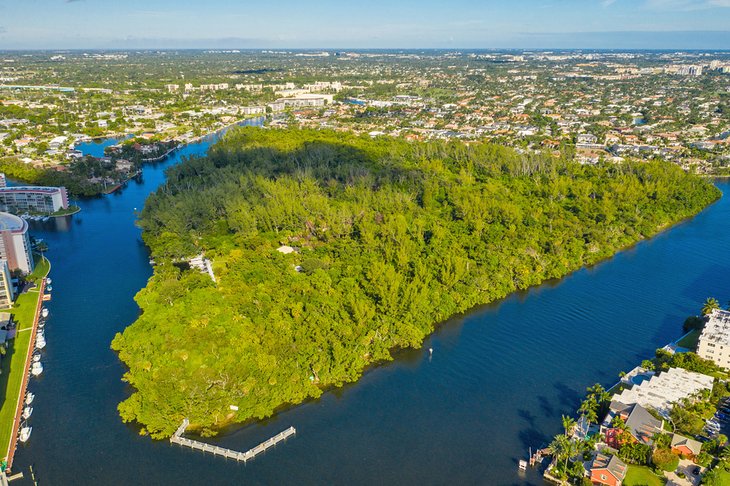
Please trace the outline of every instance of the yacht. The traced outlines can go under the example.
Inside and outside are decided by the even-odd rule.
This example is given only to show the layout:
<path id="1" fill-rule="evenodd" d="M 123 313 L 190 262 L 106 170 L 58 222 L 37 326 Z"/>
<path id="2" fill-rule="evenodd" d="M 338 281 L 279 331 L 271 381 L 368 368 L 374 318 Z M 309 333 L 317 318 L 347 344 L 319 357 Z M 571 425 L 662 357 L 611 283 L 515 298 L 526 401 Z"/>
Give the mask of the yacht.
<path id="1" fill-rule="evenodd" d="M 46 341 L 44 337 L 41 335 L 37 337 L 36 344 L 36 348 L 40 350 L 44 349 L 46 345 Z"/>
<path id="2" fill-rule="evenodd" d="M 43 371 L 43 366 L 41 362 L 34 362 L 31 368 L 31 372 L 33 376 L 39 376 Z"/>
<path id="3" fill-rule="evenodd" d="M 52 287 L 51 285 L 47 285 L 46 288 L 47 291 L 50 292 L 52 291 Z"/>
<path id="4" fill-rule="evenodd" d="M 30 392 L 28 392 L 25 399 L 25 403 L 26 405 L 30 405 L 33 402 L 34 398 L 34 394 Z"/>
<path id="5" fill-rule="evenodd" d="M 33 357 L 33 362 L 39 362 L 41 358 L 40 354 L 34 354 Z"/>
<path id="6" fill-rule="evenodd" d="M 27 419 L 26 420 L 32 415 L 33 409 L 32 407 L 28 406 L 26 406 L 23 411 L 22 415 L 23 419 Z"/>
<path id="7" fill-rule="evenodd" d="M 49 314 L 49 312 L 47 308 L 42 308 L 41 312 L 41 316 L 44 318 L 47 318 Z"/>
<path id="8" fill-rule="evenodd" d="M 52 279 L 50 278 L 46 278 L 46 284 L 50 285 L 51 283 L 52 285 Z"/>
<path id="9" fill-rule="evenodd" d="M 32 427 L 26 426 L 28 425 L 24 423 L 21 427 L 19 437 L 20 441 L 24 443 L 28 440 L 30 436 L 32 431 Z"/>

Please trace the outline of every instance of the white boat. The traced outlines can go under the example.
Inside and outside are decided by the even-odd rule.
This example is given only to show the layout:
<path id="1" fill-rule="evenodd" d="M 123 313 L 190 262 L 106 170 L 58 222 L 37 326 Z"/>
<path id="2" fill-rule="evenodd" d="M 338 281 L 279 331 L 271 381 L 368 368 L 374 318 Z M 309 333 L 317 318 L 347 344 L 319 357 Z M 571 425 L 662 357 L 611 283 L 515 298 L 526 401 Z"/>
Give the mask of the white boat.
<path id="1" fill-rule="evenodd" d="M 35 376 L 39 376 L 43 371 L 43 366 L 41 362 L 34 362 L 31 368 L 31 373 Z"/>
<path id="2" fill-rule="evenodd" d="M 39 362 L 41 358 L 40 354 L 34 354 L 33 357 L 33 362 Z"/>
<path id="3" fill-rule="evenodd" d="M 21 442 L 25 443 L 29 438 L 31 434 L 33 428 L 26 425 L 23 425 L 20 430 L 19 438 Z"/>
<path id="4" fill-rule="evenodd" d="M 38 338 L 36 341 L 36 348 L 39 349 L 44 349 L 46 345 L 46 342 L 44 338 Z"/>
<path id="5" fill-rule="evenodd" d="M 47 222 L 50 218 L 49 216 L 46 216 L 42 218 L 43 223 L 44 222 Z"/>
<path id="6" fill-rule="evenodd" d="M 43 308 L 41 311 L 41 315 L 43 318 L 47 318 L 49 314 L 49 312 L 47 308 Z"/>
<path id="7" fill-rule="evenodd" d="M 46 278 L 46 284 L 50 285 L 51 283 L 52 285 L 52 279 L 50 278 Z"/>
<path id="8" fill-rule="evenodd" d="M 26 406 L 23 411 L 22 415 L 23 419 L 27 419 L 26 420 L 32 415 L 33 409 L 32 407 Z"/>
<path id="9" fill-rule="evenodd" d="M 52 287 L 51 285 L 47 285 L 46 288 L 47 291 L 50 292 L 52 291 Z"/>
<path id="10" fill-rule="evenodd" d="M 45 325 L 45 321 L 43 320 L 39 320 L 38 326 L 41 330 L 43 329 Z"/>
<path id="11" fill-rule="evenodd" d="M 28 392 L 25 399 L 25 403 L 26 405 L 30 405 L 33 402 L 34 398 L 34 394 L 30 392 Z"/>

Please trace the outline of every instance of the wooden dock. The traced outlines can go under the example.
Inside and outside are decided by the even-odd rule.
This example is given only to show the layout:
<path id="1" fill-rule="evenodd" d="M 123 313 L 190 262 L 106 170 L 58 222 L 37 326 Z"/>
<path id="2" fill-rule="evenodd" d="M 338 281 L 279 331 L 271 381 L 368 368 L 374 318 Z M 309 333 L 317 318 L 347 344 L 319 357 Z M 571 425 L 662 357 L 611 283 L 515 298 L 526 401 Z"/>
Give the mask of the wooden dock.
<path id="1" fill-rule="evenodd" d="M 238 461 L 246 462 L 253 459 L 258 455 L 290 437 L 296 434 L 295 428 L 291 427 L 251 449 L 245 452 L 239 452 L 213 445 L 189 439 L 182 437 L 189 424 L 187 417 L 170 439 L 170 442 L 176 444 L 205 452 L 209 452 L 215 455 L 221 456 Z"/>

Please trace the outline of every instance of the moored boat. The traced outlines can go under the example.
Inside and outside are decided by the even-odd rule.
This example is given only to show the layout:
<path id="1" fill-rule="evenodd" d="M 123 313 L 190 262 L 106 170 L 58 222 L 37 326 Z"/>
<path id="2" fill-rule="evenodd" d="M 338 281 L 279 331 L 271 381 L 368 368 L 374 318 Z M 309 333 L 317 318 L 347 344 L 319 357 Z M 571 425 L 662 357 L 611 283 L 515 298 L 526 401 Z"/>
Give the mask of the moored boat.
<path id="1" fill-rule="evenodd" d="M 23 419 L 27 419 L 32 415 L 33 409 L 32 407 L 26 406 L 23 411 L 22 415 Z"/>
<path id="2" fill-rule="evenodd" d="M 36 342 L 36 348 L 40 350 L 44 349 L 47 343 L 46 343 L 45 339 L 38 339 Z"/>
<path id="3" fill-rule="evenodd" d="M 46 308 L 42 308 L 41 312 L 41 316 L 44 318 L 47 318 L 49 314 L 49 310 Z"/>
<path id="4" fill-rule="evenodd" d="M 43 371 L 43 366 L 41 362 L 34 362 L 31 368 L 31 372 L 33 376 L 39 376 Z"/>
<path id="5" fill-rule="evenodd" d="M 34 395 L 33 393 L 29 392 L 26 394 L 25 403 L 26 405 L 30 405 L 33 401 L 35 396 Z"/>
<path id="6" fill-rule="evenodd" d="M 28 440 L 30 436 L 33 428 L 24 423 L 21 427 L 20 431 L 19 436 L 20 441 L 24 443 Z"/>
<path id="7" fill-rule="evenodd" d="M 50 278 L 46 278 L 46 284 L 50 285 L 51 283 L 52 285 L 52 279 Z"/>

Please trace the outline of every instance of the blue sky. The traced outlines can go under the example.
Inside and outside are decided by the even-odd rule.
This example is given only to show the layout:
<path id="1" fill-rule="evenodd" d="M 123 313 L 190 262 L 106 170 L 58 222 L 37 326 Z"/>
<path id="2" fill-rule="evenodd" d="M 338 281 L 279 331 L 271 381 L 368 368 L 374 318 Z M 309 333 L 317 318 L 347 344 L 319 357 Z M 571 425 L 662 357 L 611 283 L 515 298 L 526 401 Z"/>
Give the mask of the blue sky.
<path id="1" fill-rule="evenodd" d="M 730 49 L 730 0 L 368 0 L 354 1 L 314 0 L 306 1 L 282 0 L 0 0 L 0 49 L 47 48 L 123 48 L 220 47 L 256 48 L 267 47 L 311 48 L 317 47 L 386 48 L 442 47 L 447 48 L 701 48 Z"/>

